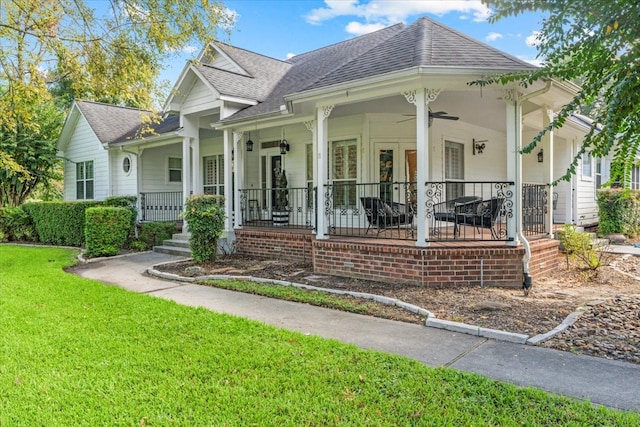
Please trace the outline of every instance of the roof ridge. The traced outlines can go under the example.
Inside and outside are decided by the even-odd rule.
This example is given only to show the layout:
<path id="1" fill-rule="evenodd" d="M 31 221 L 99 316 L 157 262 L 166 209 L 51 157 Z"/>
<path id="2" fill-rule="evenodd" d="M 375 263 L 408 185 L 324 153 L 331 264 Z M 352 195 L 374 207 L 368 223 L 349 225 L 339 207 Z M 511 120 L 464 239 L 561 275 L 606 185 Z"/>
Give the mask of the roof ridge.
<path id="1" fill-rule="evenodd" d="M 233 45 L 232 44 L 219 41 L 215 41 L 211 42 L 214 44 L 220 46 L 228 47 L 232 49 L 236 49 L 251 54 L 251 55 L 260 56 L 264 58 L 278 62 L 285 63 L 289 63 L 287 62 L 289 61 L 276 58 L 257 52 L 253 51 Z"/>
<path id="2" fill-rule="evenodd" d="M 79 105 L 82 103 L 86 103 L 103 106 L 114 108 L 126 109 L 127 110 L 151 113 L 153 113 L 153 111 L 137 107 L 122 106 L 120 105 L 97 101 L 87 100 L 77 98 L 73 101 Z"/>
<path id="3" fill-rule="evenodd" d="M 499 54 L 505 58 L 511 60 L 516 61 L 524 65 L 531 66 L 536 66 L 516 57 L 501 50 L 497 48 L 472 37 L 454 28 L 444 24 L 428 17 L 424 16 L 418 20 L 426 20 L 430 21 L 432 25 L 437 25 L 442 28 L 449 31 L 454 33 L 459 36 L 464 38 L 469 41 L 478 45 L 488 48 L 494 52 Z"/>
<path id="4" fill-rule="evenodd" d="M 199 67 L 197 66 L 209 68 L 217 71 L 224 72 L 235 75 L 241 77 L 253 79 L 256 77 L 250 74 L 245 74 L 213 66 L 209 64 L 194 62 L 191 64 L 197 67 Z"/>
<path id="5" fill-rule="evenodd" d="M 385 31 L 389 31 L 396 27 L 405 27 L 405 23 L 399 23 L 365 34 L 338 42 L 309 51 L 299 54 L 295 55 L 291 58 L 285 62 L 289 63 L 292 59 L 296 58 L 296 59 L 316 53 L 323 50 L 328 49 L 334 48 L 342 44 L 351 43 L 355 41 L 360 40 L 364 38 L 373 36 L 374 35 Z"/>

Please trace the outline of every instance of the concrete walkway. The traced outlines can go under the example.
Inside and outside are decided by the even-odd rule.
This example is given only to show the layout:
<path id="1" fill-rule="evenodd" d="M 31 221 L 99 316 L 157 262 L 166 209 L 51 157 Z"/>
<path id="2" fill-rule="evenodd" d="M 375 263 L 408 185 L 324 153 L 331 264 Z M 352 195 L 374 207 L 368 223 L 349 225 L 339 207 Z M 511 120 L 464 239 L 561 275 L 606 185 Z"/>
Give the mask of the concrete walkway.
<path id="1" fill-rule="evenodd" d="M 640 365 L 573 354 L 534 346 L 511 343 L 400 322 L 360 315 L 197 285 L 158 279 L 142 274 L 152 265 L 181 258 L 169 255 L 148 252 L 93 262 L 77 271 L 81 276 L 120 286 L 129 290 L 175 301 L 181 304 L 204 307 L 214 311 L 232 314 L 290 330 L 334 339 L 366 349 L 372 349 L 409 357 L 430 366 L 448 366 L 459 370 L 473 372 L 518 385 L 536 387 L 558 394 L 586 400 L 613 408 L 640 411 Z"/>

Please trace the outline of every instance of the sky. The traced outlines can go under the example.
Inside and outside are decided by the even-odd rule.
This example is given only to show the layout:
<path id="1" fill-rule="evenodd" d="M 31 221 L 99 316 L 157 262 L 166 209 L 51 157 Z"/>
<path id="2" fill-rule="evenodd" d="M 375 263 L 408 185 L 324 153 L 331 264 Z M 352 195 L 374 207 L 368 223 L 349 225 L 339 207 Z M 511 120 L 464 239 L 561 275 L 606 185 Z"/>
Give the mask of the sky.
<path id="1" fill-rule="evenodd" d="M 535 41 L 535 33 L 541 26 L 543 14 L 527 14 L 490 24 L 487 20 L 491 12 L 480 0 L 284 0 L 277 1 L 265 0 L 227 0 L 222 2 L 236 17 L 235 27 L 229 36 L 221 32 L 219 39 L 235 46 L 278 59 L 284 60 L 292 56 L 336 43 L 401 22 L 409 25 L 421 17 L 428 16 L 471 37 L 526 61 L 537 64 Z M 187 60 L 196 57 L 203 46 L 185 46 L 184 51 L 177 57 L 166 63 L 166 67 L 160 78 L 175 83 Z"/>

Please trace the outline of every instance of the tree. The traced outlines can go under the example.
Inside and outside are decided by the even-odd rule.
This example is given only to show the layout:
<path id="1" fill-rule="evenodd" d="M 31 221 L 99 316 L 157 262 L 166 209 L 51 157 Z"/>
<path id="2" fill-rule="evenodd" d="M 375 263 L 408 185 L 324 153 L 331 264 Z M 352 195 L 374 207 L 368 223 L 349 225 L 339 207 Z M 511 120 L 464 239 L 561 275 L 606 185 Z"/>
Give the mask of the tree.
<path id="1" fill-rule="evenodd" d="M 558 114 L 554 121 L 522 150 L 528 152 L 532 151 L 544 133 L 561 126 L 571 114 L 588 111 L 595 123 L 602 125 L 600 130 L 594 126 L 584 139 L 582 146 L 563 178 L 567 180 L 575 171 L 581 156 L 589 152 L 598 158 L 613 153 L 611 177 L 620 177 L 625 184 L 629 181 L 635 157 L 640 145 L 640 18 L 640 3 L 636 0 L 594 0 L 586 1 L 564 0 L 483 0 L 494 12 L 491 21 L 528 12 L 549 12 L 548 16 L 543 20 L 538 39 L 538 55 L 544 62 L 541 68 L 530 72 L 509 74 L 486 80 L 481 84 L 519 82 L 526 87 L 538 79 L 559 79 L 579 82 L 582 90 Z"/>
<path id="2" fill-rule="evenodd" d="M 157 81 L 162 62 L 192 43 L 204 44 L 215 39 L 219 30 L 230 30 L 235 18 L 222 4 L 208 0 L 63 0 L 51 1 L 29 0 L 0 0 L 0 139 L 0 150 L 30 174 L 28 180 L 11 179 L 12 188 L 5 188 L 5 177 L 16 170 L 7 168 L 8 161 L 0 161 L 0 175 L 2 182 L 0 205 L 21 201 L 33 190 L 32 181 L 47 183 L 52 177 L 52 171 L 55 166 L 55 145 L 62 123 L 60 111 L 68 108 L 74 98 L 87 99 L 152 110 L 154 101 L 161 98 L 162 87 Z M 31 162 L 34 152 L 38 157 L 38 162 Z M 25 144 L 34 145 L 33 149 L 24 148 Z"/>

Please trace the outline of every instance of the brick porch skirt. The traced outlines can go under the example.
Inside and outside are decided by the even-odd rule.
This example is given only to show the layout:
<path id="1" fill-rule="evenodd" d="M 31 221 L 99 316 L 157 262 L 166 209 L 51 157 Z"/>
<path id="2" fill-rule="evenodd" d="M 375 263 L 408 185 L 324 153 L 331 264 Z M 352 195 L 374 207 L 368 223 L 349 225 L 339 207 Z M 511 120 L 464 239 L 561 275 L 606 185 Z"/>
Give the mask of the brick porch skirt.
<path id="1" fill-rule="evenodd" d="M 294 233 L 270 230 L 241 229 L 236 231 L 236 242 L 238 253 L 252 256 L 312 263 L 316 273 L 395 283 L 408 283 L 425 286 L 474 285 L 512 287 L 521 287 L 523 279 L 522 259 L 524 255 L 524 246 L 513 247 L 489 242 L 461 242 L 454 244 L 437 244 L 424 248 L 415 247 L 413 242 L 404 242 L 369 239 L 339 239 L 317 240 L 309 233 Z M 554 271 L 558 265 L 558 242 L 551 239 L 539 239 L 530 242 L 532 257 L 529 263 L 530 274 L 536 279 Z"/>

